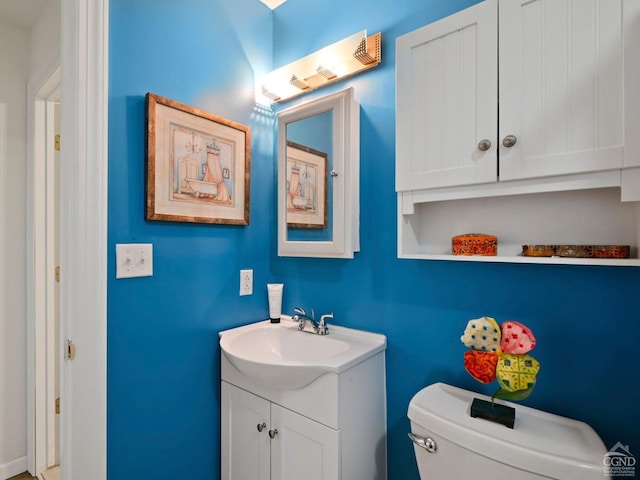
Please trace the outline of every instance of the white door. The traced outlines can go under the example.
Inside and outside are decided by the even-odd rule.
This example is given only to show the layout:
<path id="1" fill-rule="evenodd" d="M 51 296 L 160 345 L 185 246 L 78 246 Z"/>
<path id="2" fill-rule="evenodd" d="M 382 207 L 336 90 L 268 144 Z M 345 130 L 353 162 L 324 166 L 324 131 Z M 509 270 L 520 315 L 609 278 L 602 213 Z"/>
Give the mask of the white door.
<path id="1" fill-rule="evenodd" d="M 27 398 L 28 426 L 28 470 L 36 475 L 59 463 L 59 417 L 56 412 L 56 400 L 59 395 L 59 291 L 56 279 L 56 267 L 59 263 L 59 152 L 56 148 L 55 136 L 59 133 L 60 66 L 52 66 L 49 72 L 40 78 L 30 80 L 28 97 L 30 105 L 28 120 L 31 143 L 28 156 L 27 193 L 29 207 L 27 237 L 27 282 L 28 394 Z"/>
<path id="2" fill-rule="evenodd" d="M 270 402 L 262 398 L 222 381 L 221 387 L 221 480 L 270 480 Z"/>
<path id="3" fill-rule="evenodd" d="M 271 442 L 271 480 L 341 480 L 340 437 L 340 432 L 275 404 L 271 405 L 271 418 L 272 432 L 278 431 Z"/>
<path id="4" fill-rule="evenodd" d="M 398 38 L 396 46 L 397 55 L 396 116 L 396 191 L 406 191 L 447 186 L 495 182 L 497 178 L 496 138 L 497 132 L 497 0 L 487 0 L 476 5 Z"/>
<path id="5" fill-rule="evenodd" d="M 596 171 L 621 168 L 623 155 L 623 49 L 621 0 L 506 0 L 499 3 L 499 49 L 500 143 L 509 135 L 517 137 L 514 147 L 499 146 L 500 167 L 499 172 L 500 180 L 508 180 Z"/>

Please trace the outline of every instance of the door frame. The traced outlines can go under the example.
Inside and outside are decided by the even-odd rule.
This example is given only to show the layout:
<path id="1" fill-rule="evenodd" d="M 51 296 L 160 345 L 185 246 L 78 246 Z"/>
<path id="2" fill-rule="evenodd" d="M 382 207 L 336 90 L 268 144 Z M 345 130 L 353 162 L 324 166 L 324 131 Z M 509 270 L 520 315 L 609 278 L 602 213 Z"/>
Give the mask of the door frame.
<path id="1" fill-rule="evenodd" d="M 67 240 L 60 247 L 62 278 L 60 293 L 61 336 L 74 342 L 76 349 L 75 360 L 61 362 L 61 480 L 106 480 L 106 420 L 107 270 L 108 64 L 109 0 L 66 0 L 61 2 L 61 48 L 62 82 L 61 134 L 64 142 L 61 152 L 60 194 L 61 226 Z"/>
<path id="2" fill-rule="evenodd" d="M 60 472 L 62 480 L 106 480 L 106 372 L 107 218 L 108 62 L 108 0 L 66 0 L 61 3 L 61 109 L 60 228 L 65 240 L 60 246 L 61 281 L 60 286 L 60 345 L 70 338 L 76 346 L 76 360 L 62 360 L 60 371 L 61 412 L 60 419 Z M 27 286 L 28 310 L 27 321 L 28 407 L 34 414 L 28 416 L 28 468 L 35 468 L 35 409 L 35 389 L 36 337 L 34 309 L 34 238 L 32 229 L 28 241 Z M 27 204 L 29 219 L 34 219 L 34 170 L 33 117 L 30 116 L 28 150 Z M 28 92 L 34 99 L 38 90 L 34 88 Z"/>
<path id="3" fill-rule="evenodd" d="M 51 230 L 56 216 L 54 210 L 54 176 L 51 168 L 54 154 L 54 119 L 53 104 L 59 100 L 61 75 L 60 62 L 56 60 L 52 65 L 30 81 L 27 87 L 28 108 L 27 119 L 28 131 L 26 176 L 27 180 L 27 206 L 28 218 L 26 235 L 28 248 L 26 257 L 27 339 L 27 432 L 28 452 L 27 456 L 28 470 L 36 476 L 56 461 L 56 447 L 58 443 L 55 430 L 55 375 L 56 347 L 59 342 L 51 328 L 55 315 L 54 294 L 54 271 L 55 233 Z"/>

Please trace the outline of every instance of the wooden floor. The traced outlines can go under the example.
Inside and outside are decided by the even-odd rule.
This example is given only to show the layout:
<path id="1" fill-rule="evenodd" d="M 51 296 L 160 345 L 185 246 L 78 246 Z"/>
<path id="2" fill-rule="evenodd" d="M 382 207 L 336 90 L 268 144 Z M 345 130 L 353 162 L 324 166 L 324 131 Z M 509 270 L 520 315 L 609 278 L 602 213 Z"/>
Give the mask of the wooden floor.
<path id="1" fill-rule="evenodd" d="M 46 480 L 59 480 L 60 474 L 59 466 L 55 466 L 47 469 L 46 471 L 42 473 L 42 477 Z M 7 480 L 38 480 L 37 477 L 33 477 L 28 474 L 28 471 L 18 475 L 10 478 Z"/>

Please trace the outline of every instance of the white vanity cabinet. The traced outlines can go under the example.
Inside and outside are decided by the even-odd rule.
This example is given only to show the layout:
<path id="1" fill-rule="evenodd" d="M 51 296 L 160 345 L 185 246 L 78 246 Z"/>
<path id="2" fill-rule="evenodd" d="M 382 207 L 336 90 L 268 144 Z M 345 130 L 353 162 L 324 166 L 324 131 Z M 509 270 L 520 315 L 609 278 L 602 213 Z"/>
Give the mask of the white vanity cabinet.
<path id="1" fill-rule="evenodd" d="M 545 233 L 536 243 L 603 244 L 638 244 L 638 212 L 631 214 L 636 227 L 630 238 L 625 233 L 605 235 L 596 218 L 591 219 L 596 232 L 567 231 L 563 218 L 573 212 L 571 204 L 581 203 L 587 211 L 602 211 L 600 195 L 610 198 L 609 189 L 616 189 L 621 200 L 640 201 L 640 143 L 637 127 L 640 117 L 640 60 L 635 52 L 640 44 L 640 2 L 629 0 L 585 1 L 553 0 L 488 0 L 397 38 L 397 75 L 396 188 L 398 193 L 399 235 L 399 257 L 425 258 L 446 253 L 424 238 L 425 209 L 432 215 L 437 206 L 424 203 L 468 200 L 453 210 L 470 208 L 471 217 L 479 220 L 478 224 L 453 217 L 453 228 L 446 237 L 473 232 L 479 223 L 481 233 L 505 233 L 511 244 L 534 243 L 532 237 L 515 231 L 520 225 L 488 232 L 482 225 L 495 223 L 495 214 L 503 214 L 503 225 L 512 220 L 511 214 L 491 201 L 479 210 L 474 199 L 504 197 L 500 202 L 512 202 L 515 195 L 532 195 L 519 213 L 523 217 L 534 211 L 542 193 L 599 190 L 585 201 L 585 195 L 555 197 L 555 215 L 543 217 Z M 617 219 L 628 219 L 627 206 L 610 214 Z"/>
<path id="2" fill-rule="evenodd" d="M 341 480 L 386 479 L 386 407 L 385 358 L 383 349 L 339 373 L 325 373 L 307 385 L 291 390 L 280 390 L 269 386 L 268 381 L 257 382 L 237 370 L 223 352 L 221 356 L 221 480 Z M 331 326 L 333 335 L 337 335 L 338 327 Z M 311 335 L 300 331 L 298 335 Z"/>
<path id="3" fill-rule="evenodd" d="M 340 432 L 267 400 L 223 381 L 222 386 L 222 437 L 223 479 L 253 479 L 257 480 L 284 479 L 332 480 L 340 478 L 340 464 L 339 460 Z"/>

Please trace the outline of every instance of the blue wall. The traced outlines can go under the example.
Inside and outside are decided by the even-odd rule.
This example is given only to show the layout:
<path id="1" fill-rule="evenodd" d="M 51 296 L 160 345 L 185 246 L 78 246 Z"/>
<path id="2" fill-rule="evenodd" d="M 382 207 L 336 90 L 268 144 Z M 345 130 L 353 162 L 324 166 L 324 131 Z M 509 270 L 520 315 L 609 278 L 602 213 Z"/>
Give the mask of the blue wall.
<path id="1" fill-rule="evenodd" d="M 460 337 L 468 319 L 483 315 L 518 320 L 531 326 L 539 342 L 533 355 L 543 364 L 535 393 L 524 404 L 585 421 L 594 427 L 609 448 L 618 440 L 637 453 L 640 449 L 638 401 L 640 378 L 635 369 L 638 356 L 640 269 L 398 260 L 396 256 L 396 199 L 394 188 L 395 116 L 395 37 L 476 2 L 472 0 L 337 1 L 290 0 L 272 13 L 256 0 L 111 0 L 109 166 L 108 386 L 108 479 L 115 480 L 134 478 L 175 479 L 188 475 L 197 478 L 219 478 L 219 331 L 267 316 L 265 284 L 269 281 L 285 282 L 284 312 L 296 305 L 335 312 L 335 323 L 384 333 L 388 338 L 387 363 L 389 480 L 417 480 L 405 411 L 414 392 L 437 380 L 490 394 L 495 385 L 483 388 L 463 370 Z M 362 29 L 383 34 L 383 63 L 365 74 L 303 97 L 302 102 L 352 85 L 361 108 L 361 251 L 354 260 L 280 258 L 276 257 L 274 115 L 254 106 L 252 99 L 254 77 Z M 251 223 L 246 228 L 144 221 L 144 95 L 150 91 L 251 126 Z M 154 244 L 154 277 L 115 281 L 115 243 L 150 242 Z M 254 296 L 238 297 L 240 268 L 254 268 Z"/>
<path id="2" fill-rule="evenodd" d="M 110 0 L 109 187 L 108 374 L 108 476 L 110 480 L 146 479 L 171 480 L 187 477 L 207 480 L 219 476 L 219 362 L 218 331 L 267 317 L 265 285 L 271 278 L 269 252 L 276 250 L 268 227 L 274 223 L 273 117 L 253 105 L 254 79 L 271 69 L 272 13 L 256 0 L 211 1 Z M 148 91 L 197 107 L 251 127 L 251 215 L 249 227 L 145 221 L 145 107 L 144 96 Z M 115 280 L 115 243 L 150 242 L 154 247 L 154 275 L 150 278 Z M 239 297 L 239 269 L 254 268 L 255 296 Z"/>

